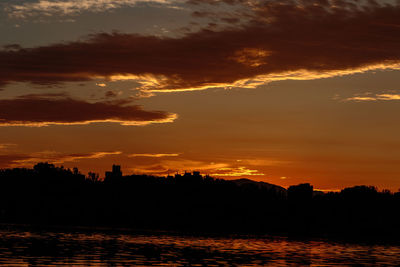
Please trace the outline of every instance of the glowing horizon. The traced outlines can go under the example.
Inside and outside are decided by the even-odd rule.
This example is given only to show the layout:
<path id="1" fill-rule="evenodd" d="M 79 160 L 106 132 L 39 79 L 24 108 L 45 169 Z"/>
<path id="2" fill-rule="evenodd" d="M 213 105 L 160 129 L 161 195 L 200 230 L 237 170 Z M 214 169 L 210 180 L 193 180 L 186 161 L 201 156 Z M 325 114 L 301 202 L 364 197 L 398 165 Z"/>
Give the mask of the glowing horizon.
<path id="1" fill-rule="evenodd" d="M 38 0 L 6 1 L 0 5 L 2 37 L 0 47 L 0 168 L 29 167 L 36 161 L 61 163 L 70 168 L 78 165 L 84 173 L 94 171 L 102 173 L 115 162 L 128 172 L 162 175 L 179 171 L 196 170 L 225 179 L 247 178 L 284 186 L 309 182 L 322 191 L 363 184 L 397 191 L 400 186 L 400 138 L 400 87 L 400 4 L 389 0 L 369 1 L 314 1 L 124 0 L 81 1 L 73 0 L 47 1 Z"/>

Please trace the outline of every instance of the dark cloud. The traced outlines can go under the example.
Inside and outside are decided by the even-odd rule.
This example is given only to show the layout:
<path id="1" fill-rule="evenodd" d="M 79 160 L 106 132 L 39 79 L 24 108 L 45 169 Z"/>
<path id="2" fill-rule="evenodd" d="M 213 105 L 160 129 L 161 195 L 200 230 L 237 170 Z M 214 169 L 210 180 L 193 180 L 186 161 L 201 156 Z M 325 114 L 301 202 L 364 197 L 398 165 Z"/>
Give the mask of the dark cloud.
<path id="1" fill-rule="evenodd" d="M 129 105 L 130 101 L 111 101 L 92 103 L 87 102 L 70 98 L 57 94 L 55 95 L 28 95 L 13 99 L 0 100 L 0 126 L 18 125 L 37 126 L 44 126 L 54 124 L 85 124 L 93 122 L 117 122 L 123 125 L 142 125 L 152 123 L 172 122 L 176 116 L 172 114 L 160 111 L 145 111 L 140 106 L 134 105 Z"/>
<path id="2" fill-rule="evenodd" d="M 19 50 L 23 48 L 18 44 L 7 44 L 9 45 L 4 45 L 2 46 L 4 50 L 12 51 L 13 50 Z"/>
<path id="3" fill-rule="evenodd" d="M 222 17 L 221 20 L 228 23 L 234 24 L 239 22 L 240 20 L 238 18 L 232 17 Z"/>
<path id="4" fill-rule="evenodd" d="M 205 29 L 195 33 L 188 33 L 182 37 L 172 38 L 115 33 L 111 34 L 104 33 L 93 35 L 87 40 L 33 48 L 4 50 L 0 52 L 0 84 L 18 81 L 45 84 L 69 81 L 83 81 L 98 77 L 110 77 L 116 75 L 130 75 L 141 76 L 148 89 L 168 90 L 214 86 L 223 86 L 262 75 L 279 75 L 278 79 L 292 78 L 287 72 L 302 72 L 306 78 L 314 78 L 321 74 L 335 75 L 380 64 L 387 65 L 397 63 L 400 59 L 400 5 L 380 5 L 373 1 L 365 3 L 361 1 L 317 0 L 313 1 L 251 1 L 251 14 L 245 13 L 247 24 L 215 30 Z M 224 3 L 246 5 L 247 1 L 224 1 Z M 207 2 L 213 5 L 220 1 L 189 1 L 195 4 Z M 312 73 L 304 74 L 305 70 Z"/>
<path id="5" fill-rule="evenodd" d="M 203 18 L 204 17 L 209 17 L 214 15 L 214 13 L 207 11 L 194 11 L 193 13 L 192 11 L 192 16 L 197 17 Z"/>
<path id="6" fill-rule="evenodd" d="M 196 5 L 205 4 L 217 5 L 223 3 L 228 4 L 232 4 L 245 2 L 245 0 L 189 0 L 185 3 Z"/>
<path id="7" fill-rule="evenodd" d="M 117 96 L 117 93 L 116 93 L 112 91 L 108 91 L 106 92 L 105 93 L 105 97 L 108 98 L 112 98 Z"/>

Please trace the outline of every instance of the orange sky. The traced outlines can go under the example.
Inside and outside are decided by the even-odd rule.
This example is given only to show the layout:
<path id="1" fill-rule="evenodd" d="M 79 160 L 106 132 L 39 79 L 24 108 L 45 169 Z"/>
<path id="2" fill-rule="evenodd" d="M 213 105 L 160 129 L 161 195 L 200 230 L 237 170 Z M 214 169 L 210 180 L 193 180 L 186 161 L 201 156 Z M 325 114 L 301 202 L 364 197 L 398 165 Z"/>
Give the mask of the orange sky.
<path id="1" fill-rule="evenodd" d="M 341 1 L 210 1 L 203 0 L 187 1 L 104 1 L 82 5 L 73 0 L 51 2 L 36 1 L 5 1 L 0 12 L 0 29 L 4 34 L 1 42 L 0 61 L 0 168 L 17 167 L 30 167 L 36 162 L 47 161 L 68 167 L 78 166 L 83 172 L 94 171 L 104 173 L 114 163 L 122 165 L 124 173 L 143 173 L 161 175 L 197 170 L 218 177 L 228 179 L 245 177 L 285 186 L 306 182 L 312 183 L 317 189 L 332 190 L 363 183 L 397 191 L 400 186 L 400 125 L 399 120 L 400 102 L 400 6 L 388 1 L 365 2 Z"/>

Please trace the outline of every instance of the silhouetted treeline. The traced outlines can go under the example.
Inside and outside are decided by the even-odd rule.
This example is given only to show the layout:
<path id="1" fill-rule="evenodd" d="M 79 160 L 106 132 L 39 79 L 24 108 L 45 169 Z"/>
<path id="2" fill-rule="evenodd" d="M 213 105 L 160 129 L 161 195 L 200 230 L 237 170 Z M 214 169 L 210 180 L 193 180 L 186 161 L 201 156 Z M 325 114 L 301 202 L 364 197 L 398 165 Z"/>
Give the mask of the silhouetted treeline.
<path id="1" fill-rule="evenodd" d="M 45 163 L 39 163 L 32 169 L 8 169 L 0 171 L 0 223 L 26 223 L 44 225 L 54 224 L 121 227 L 129 227 L 137 229 L 166 229 L 203 232 L 219 232 L 236 233 L 240 232 L 263 233 L 330 234 L 376 237 L 400 237 L 400 216 L 399 211 L 400 193 L 392 193 L 386 190 L 380 192 L 373 186 L 358 186 L 344 189 L 340 192 L 323 193 L 314 190 L 310 184 L 302 184 L 290 187 L 286 190 L 278 186 L 244 179 L 229 181 L 201 175 L 197 173 L 164 177 L 140 175 L 123 176 L 118 166 L 113 166 L 113 172 L 108 172 L 105 180 L 99 180 L 99 175 L 91 173 L 86 177 L 76 169 L 71 170 Z"/>

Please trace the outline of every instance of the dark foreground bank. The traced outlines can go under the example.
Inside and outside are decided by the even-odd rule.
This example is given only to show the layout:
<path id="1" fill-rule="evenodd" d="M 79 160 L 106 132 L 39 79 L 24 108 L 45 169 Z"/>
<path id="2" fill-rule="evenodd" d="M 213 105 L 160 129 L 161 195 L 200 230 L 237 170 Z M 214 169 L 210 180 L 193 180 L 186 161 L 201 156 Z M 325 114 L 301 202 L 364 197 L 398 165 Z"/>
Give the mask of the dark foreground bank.
<path id="1" fill-rule="evenodd" d="M 400 236 L 400 194 L 387 191 L 378 192 L 375 187 L 363 186 L 348 188 L 336 193 L 315 192 L 310 184 L 293 185 L 287 190 L 278 186 L 246 180 L 229 181 L 202 176 L 198 173 L 172 177 L 158 177 L 138 175 L 124 176 L 117 171 L 109 173 L 104 181 L 98 180 L 98 176 L 91 174 L 87 178 L 76 170 L 72 171 L 41 162 L 32 169 L 10 169 L 0 171 L 0 223 L 11 223 L 37 225 L 49 225 L 142 229 L 221 234 L 237 233 L 260 234 L 282 234 L 292 236 L 319 236 L 365 240 L 380 240 L 397 241 Z"/>

